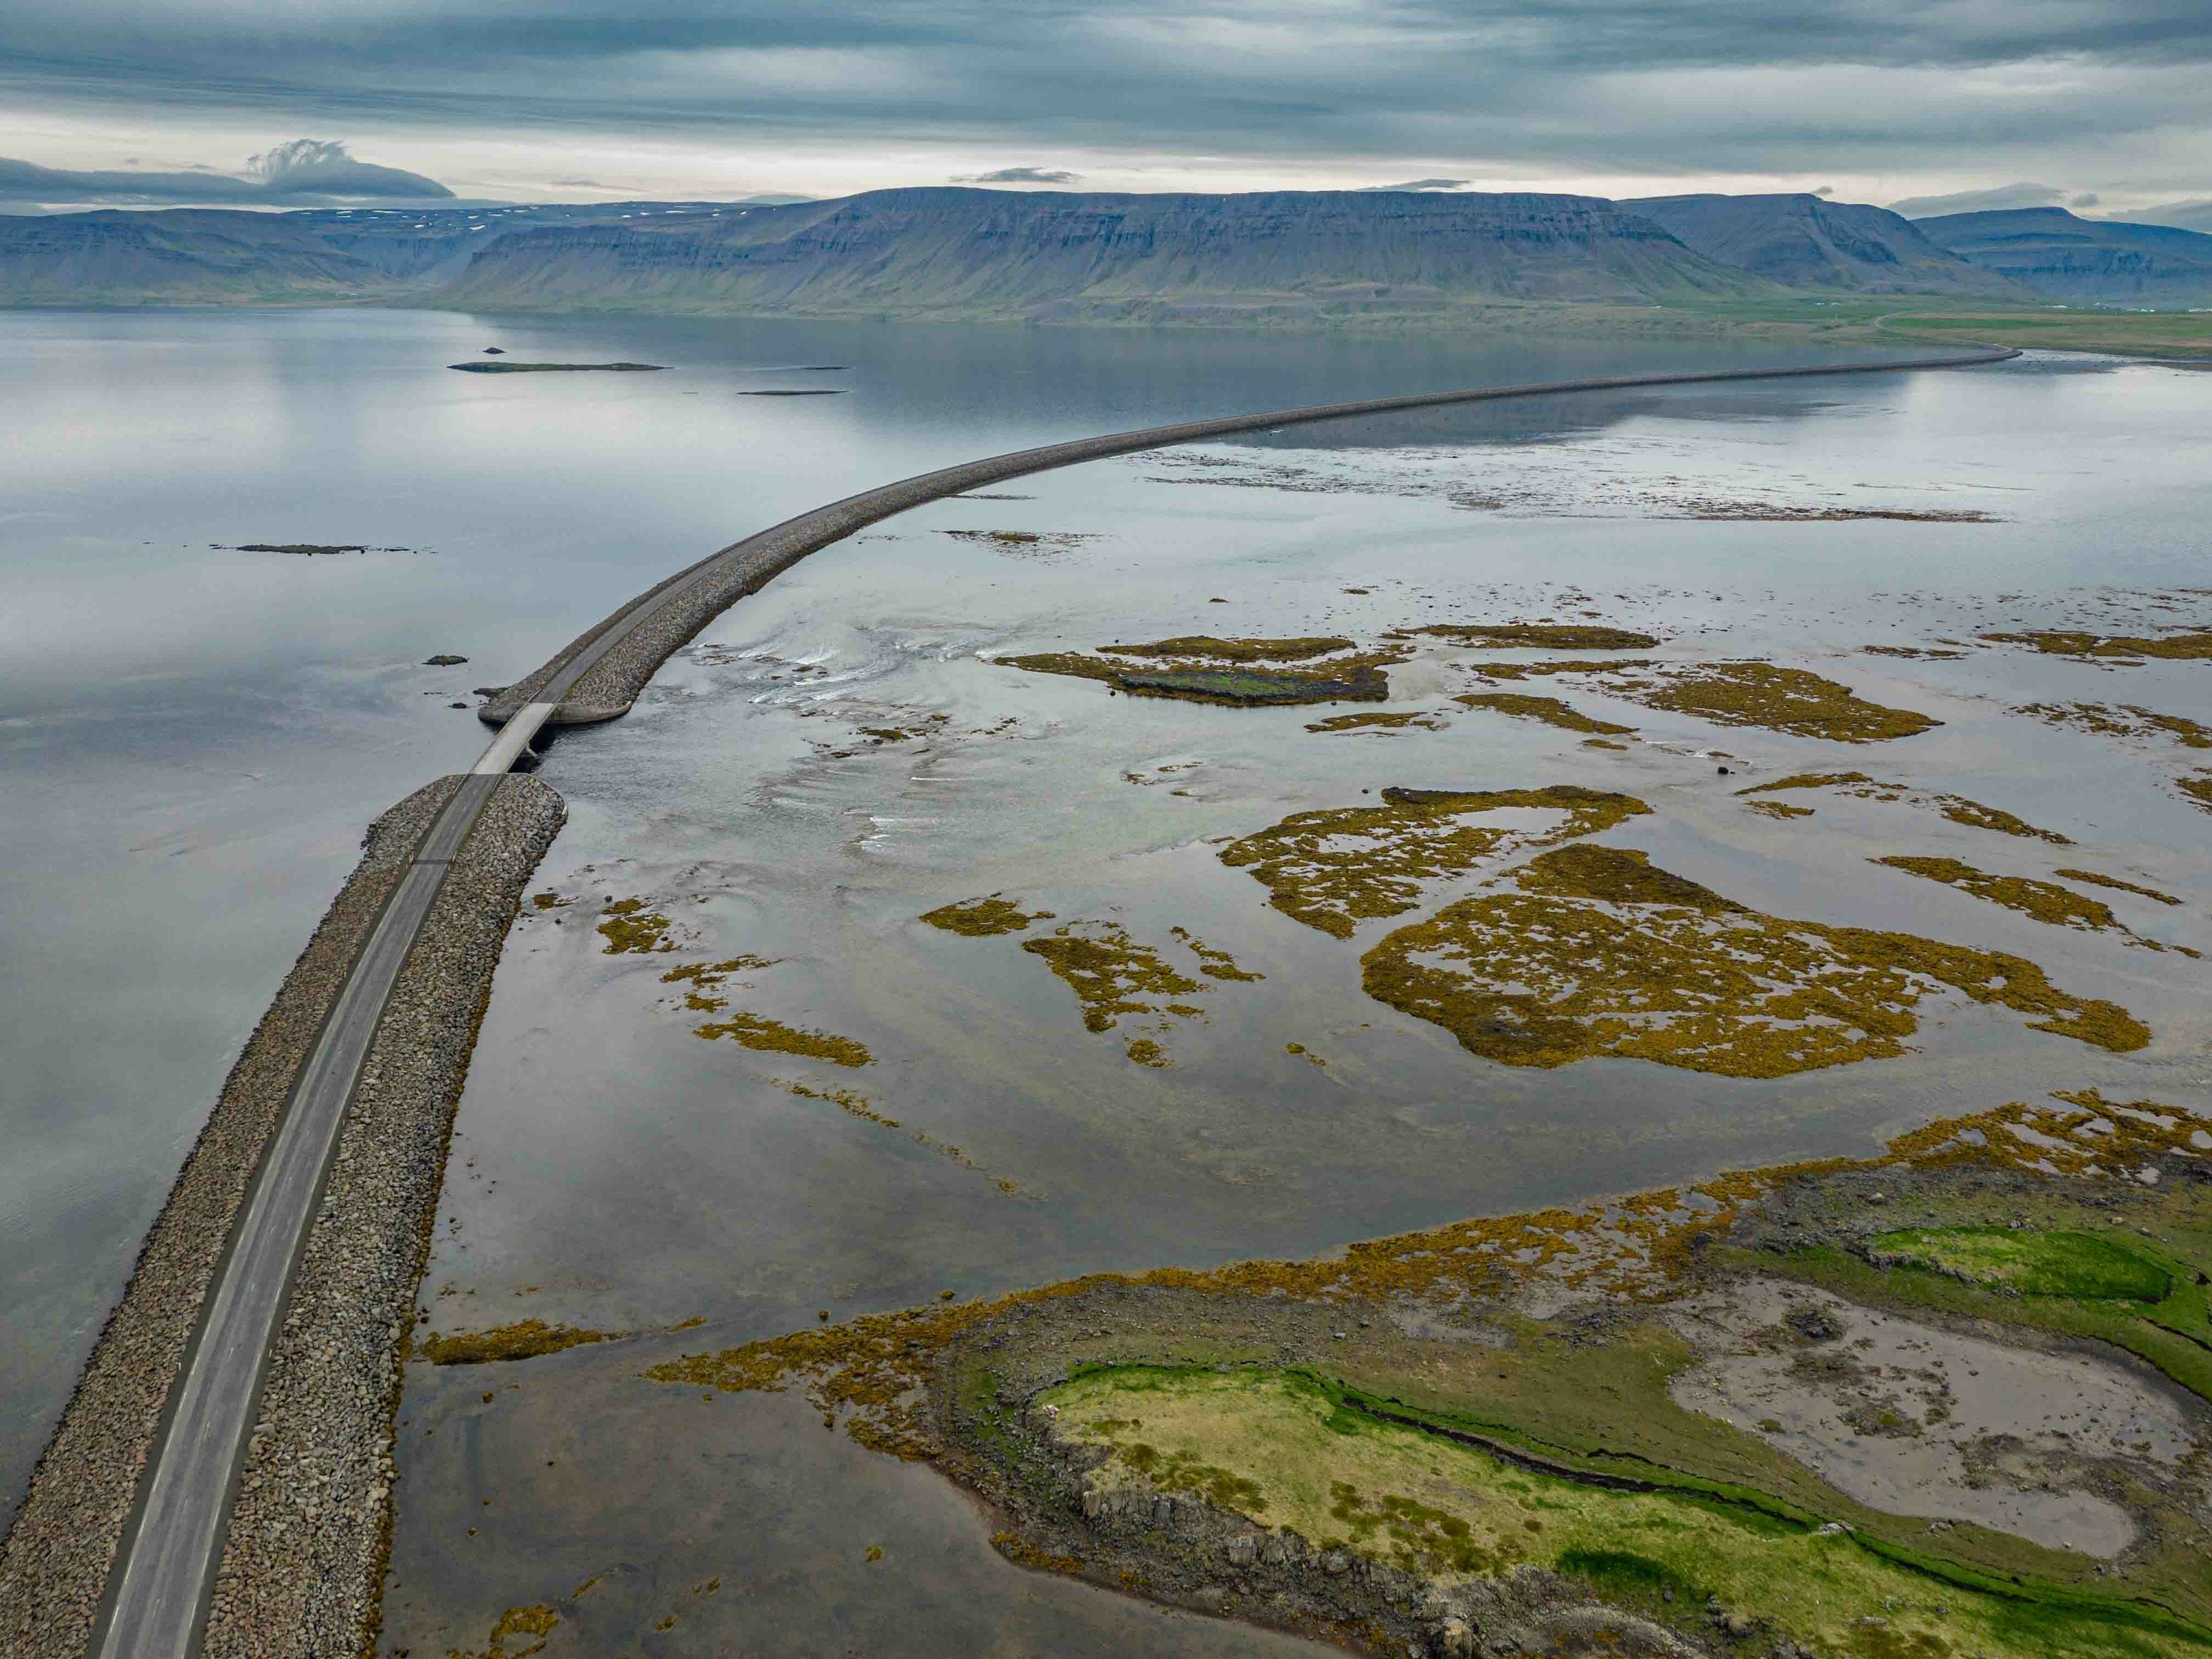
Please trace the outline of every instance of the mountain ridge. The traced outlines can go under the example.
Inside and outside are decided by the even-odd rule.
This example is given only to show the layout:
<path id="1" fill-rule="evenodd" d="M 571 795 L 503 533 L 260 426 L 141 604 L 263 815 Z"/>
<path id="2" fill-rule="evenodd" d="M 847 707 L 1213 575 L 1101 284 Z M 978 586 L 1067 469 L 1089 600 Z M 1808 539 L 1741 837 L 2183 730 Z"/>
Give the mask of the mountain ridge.
<path id="1" fill-rule="evenodd" d="M 1232 196 L 1020 192 L 930 186 L 759 210 L 738 218 L 521 232 L 479 253 L 444 297 L 451 304 L 770 311 L 787 314 L 984 315 L 1030 320 L 1115 319 L 1163 308 L 1221 317 L 1439 309 L 1498 299 L 1647 302 L 1662 297 L 1755 295 L 1770 285 L 1699 256 L 1653 223 L 1598 198 L 1532 195 L 1461 196 L 1424 192 L 1260 192 Z"/>
<path id="2" fill-rule="evenodd" d="M 188 207 L 0 217 L 0 305 L 377 303 L 440 308 L 1140 323 L 1310 324 L 1354 319 L 1447 325 L 1497 307 L 1568 303 L 1630 309 L 1912 295 L 2020 305 L 2094 301 L 2192 303 L 2212 270 L 2195 233 L 2078 220 L 2061 210 L 2026 210 L 1911 222 L 1884 210 L 1804 195 L 1666 197 L 1626 203 L 1565 194 L 1362 191 L 1209 195 L 995 191 L 944 185 L 781 204 L 652 204 L 257 211 Z"/>
<path id="3" fill-rule="evenodd" d="M 1790 288 L 1818 287 L 1864 294 L 1944 294 L 2031 302 L 2034 291 L 2003 273 L 1978 264 L 1936 243 L 1915 222 L 1882 208 L 1832 201 L 1810 193 L 1748 196 L 1705 194 L 1630 199 L 1620 205 L 1650 217 L 1700 254 Z"/>
<path id="4" fill-rule="evenodd" d="M 2179 228 L 2106 220 L 2086 220 L 2058 206 L 1947 215 L 1915 222 L 1927 237 L 1972 262 L 2002 274 L 2042 295 L 2077 303 L 2145 305 L 2170 308 L 2212 305 L 2212 235 Z"/>

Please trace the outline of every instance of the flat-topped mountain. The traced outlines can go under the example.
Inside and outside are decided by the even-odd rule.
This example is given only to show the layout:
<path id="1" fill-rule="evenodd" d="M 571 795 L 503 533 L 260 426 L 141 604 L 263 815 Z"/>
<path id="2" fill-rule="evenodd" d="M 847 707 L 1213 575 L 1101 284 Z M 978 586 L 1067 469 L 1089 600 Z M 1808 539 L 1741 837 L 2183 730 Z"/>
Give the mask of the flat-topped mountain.
<path id="1" fill-rule="evenodd" d="M 1946 294 L 2019 301 L 2033 301 L 2035 294 L 2006 275 L 1970 262 L 1923 233 L 1926 228 L 1877 206 L 1838 203 L 1808 193 L 1747 196 L 1705 194 L 1635 199 L 1620 205 L 1654 221 L 1693 250 L 1711 259 L 1791 288 L 1832 289 L 1869 294 Z"/>
<path id="2" fill-rule="evenodd" d="M 683 214 L 743 213 L 742 205 L 624 204 L 584 206 L 558 204 L 471 209 L 319 209 L 283 212 L 227 209 L 107 210 L 54 215 L 0 215 L 0 304 L 242 303 L 388 298 L 399 304 L 422 303 L 422 291 L 459 275 L 476 251 L 504 236 L 532 227 Z"/>
<path id="3" fill-rule="evenodd" d="M 330 244 L 293 214 L 190 209 L 149 211 L 109 210 L 70 215 L 0 216 L 0 301 L 19 304 L 195 303 L 356 298 L 392 287 L 391 279 L 373 264 Z"/>
<path id="4" fill-rule="evenodd" d="M 483 309 L 1168 323 L 1290 324 L 1366 319 L 1436 325 L 1497 305 L 1567 302 L 1638 307 L 1705 301 L 1771 301 L 1802 294 L 1931 295 L 2018 305 L 2053 300 L 2182 307 L 2212 299 L 2212 237 L 2166 228 L 2083 221 L 2057 209 L 1964 215 L 1915 222 L 1883 210 L 1804 195 L 1668 197 L 1622 204 L 1583 196 L 1394 191 L 1146 195 L 923 188 L 797 203 L 556 204 L 487 208 L 120 210 L 0 217 L 0 305 L 371 303 Z"/>
<path id="5" fill-rule="evenodd" d="M 1761 293 L 1765 283 L 1695 252 L 1649 220 L 1598 198 L 1547 195 L 1463 195 L 1387 191 L 1182 195 L 1110 195 L 936 188 L 876 191 L 840 200 L 757 209 L 737 217 L 684 217 L 531 231 L 507 236 L 476 256 L 445 297 L 453 305 L 781 312 L 824 315 L 884 313 L 1121 319 L 1199 314 L 1212 319 L 1431 311 L 1490 300 L 1637 301 Z"/>
<path id="6" fill-rule="evenodd" d="M 2086 220 L 2058 207 L 1954 214 L 1916 222 L 1930 240 L 1974 263 L 2029 287 L 2042 295 L 2074 302 L 2175 308 L 2212 304 L 2212 234 L 2171 227 Z"/>

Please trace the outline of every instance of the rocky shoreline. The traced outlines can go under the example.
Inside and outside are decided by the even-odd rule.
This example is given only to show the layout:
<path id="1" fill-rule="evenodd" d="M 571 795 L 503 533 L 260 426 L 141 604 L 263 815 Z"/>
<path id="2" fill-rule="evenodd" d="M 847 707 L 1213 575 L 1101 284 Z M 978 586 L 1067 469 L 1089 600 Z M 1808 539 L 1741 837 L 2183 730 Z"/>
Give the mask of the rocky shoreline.
<path id="1" fill-rule="evenodd" d="M 558 793 L 533 778 L 504 779 L 461 852 L 387 1004 L 291 1294 L 218 1576 L 205 1648 L 210 1654 L 355 1653 L 372 1640 L 391 1510 L 391 1437 L 403 1347 L 442 1176 L 447 1138 L 505 933 L 527 880 L 565 816 Z M 174 1382 L 190 1352 L 200 1312 L 262 1153 L 363 941 L 459 778 L 448 776 L 416 791 L 369 826 L 362 855 L 244 1049 L 144 1245 L 129 1286 L 98 1341 L 0 1550 L 0 1644 L 21 1659 L 66 1659 L 86 1651 Z"/>

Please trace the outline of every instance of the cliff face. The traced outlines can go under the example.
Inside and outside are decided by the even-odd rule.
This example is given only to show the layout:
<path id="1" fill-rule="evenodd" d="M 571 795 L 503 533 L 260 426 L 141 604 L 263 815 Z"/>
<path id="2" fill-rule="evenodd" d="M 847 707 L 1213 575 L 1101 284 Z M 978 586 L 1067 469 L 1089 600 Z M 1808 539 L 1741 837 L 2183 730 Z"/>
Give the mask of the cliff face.
<path id="1" fill-rule="evenodd" d="M 197 303 L 356 297 L 384 290 L 391 282 L 372 264 L 329 245 L 290 215 L 201 210 L 154 211 L 106 210 L 71 215 L 0 216 L 0 301 L 33 304 Z"/>
<path id="2" fill-rule="evenodd" d="M 2081 303 L 2177 308 L 2212 304 L 2212 235 L 2176 228 L 2081 219 L 2061 208 L 2044 208 L 1944 216 L 1917 222 L 1928 237 L 1973 263 L 2027 285 L 2045 296 Z"/>
<path id="3" fill-rule="evenodd" d="M 2179 307 L 2212 301 L 2212 238 L 2173 228 L 2080 220 L 2059 210 L 1955 216 L 1915 224 L 1885 210 L 1802 196 L 1663 198 L 1620 204 L 1588 197 L 1377 191 L 1134 196 L 942 188 L 879 191 L 824 203 L 540 205 L 467 210 L 163 210 L 0 217 L 0 305 L 363 301 L 477 308 L 1146 322 L 1293 323 L 1354 318 L 1446 323 L 1487 303 L 1571 301 L 1642 306 L 1701 299 L 1775 299 L 1790 291 L 1946 295 L 2016 304 L 2057 300 Z"/>
<path id="4" fill-rule="evenodd" d="M 2037 296 L 2008 275 L 1970 263 L 1923 234 L 1925 228 L 1888 210 L 1865 205 L 1833 203 L 1808 193 L 1760 196 L 1695 195 L 1632 200 L 1620 205 L 1654 221 L 1706 258 L 1786 286 L 1876 294 L 1944 294 L 2027 302 Z"/>
<path id="5" fill-rule="evenodd" d="M 672 210 L 664 207 L 618 204 L 602 206 L 532 206 L 469 210 L 323 209 L 287 212 L 200 209 L 100 211 L 41 216 L 0 215 L 0 304 L 224 304 L 380 298 L 409 304 L 410 293 L 459 275 L 473 252 L 507 234 L 540 225 L 590 222 Z"/>
<path id="6" fill-rule="evenodd" d="M 1421 312 L 1498 299 L 1636 301 L 1770 292 L 1765 283 L 1697 255 L 1656 225 L 1599 199 L 1562 196 L 1458 196 L 1390 192 L 1305 192 L 1227 196 L 1117 196 L 931 189 L 875 192 L 837 201 L 754 209 L 739 216 L 668 216 L 650 221 L 512 234 L 479 253 L 441 298 L 448 304 L 1015 317 L 1030 319 Z"/>

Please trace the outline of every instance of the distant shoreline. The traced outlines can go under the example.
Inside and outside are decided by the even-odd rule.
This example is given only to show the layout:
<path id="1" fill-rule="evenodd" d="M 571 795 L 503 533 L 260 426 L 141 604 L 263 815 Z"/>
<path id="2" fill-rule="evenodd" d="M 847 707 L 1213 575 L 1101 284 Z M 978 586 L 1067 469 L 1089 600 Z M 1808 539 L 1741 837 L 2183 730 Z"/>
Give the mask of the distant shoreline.
<path id="1" fill-rule="evenodd" d="M 1599 340 L 1624 338 L 1745 339 L 1875 349 L 1903 342 L 1964 346 L 1977 344 L 2109 356 L 2184 367 L 2212 364 L 2212 313 L 2108 311 L 1997 307 L 1902 295 L 1639 305 L 1632 303 L 1497 301 L 1422 310 L 1258 308 L 1229 304 L 1202 307 L 1171 301 L 1129 301 L 1041 317 L 1019 313 L 804 309 L 758 310 L 611 304 L 591 307 L 477 307 L 430 302 L 430 295 L 282 296 L 245 302 L 151 295 L 142 300 L 68 302 L 0 298 L 0 313 L 276 311 L 379 309 L 491 317 L 623 319 L 1087 329 L 1141 329 L 1368 337 L 1577 336 Z M 659 364 L 538 364 L 487 362 L 448 365 L 471 373 L 662 370 Z"/>

